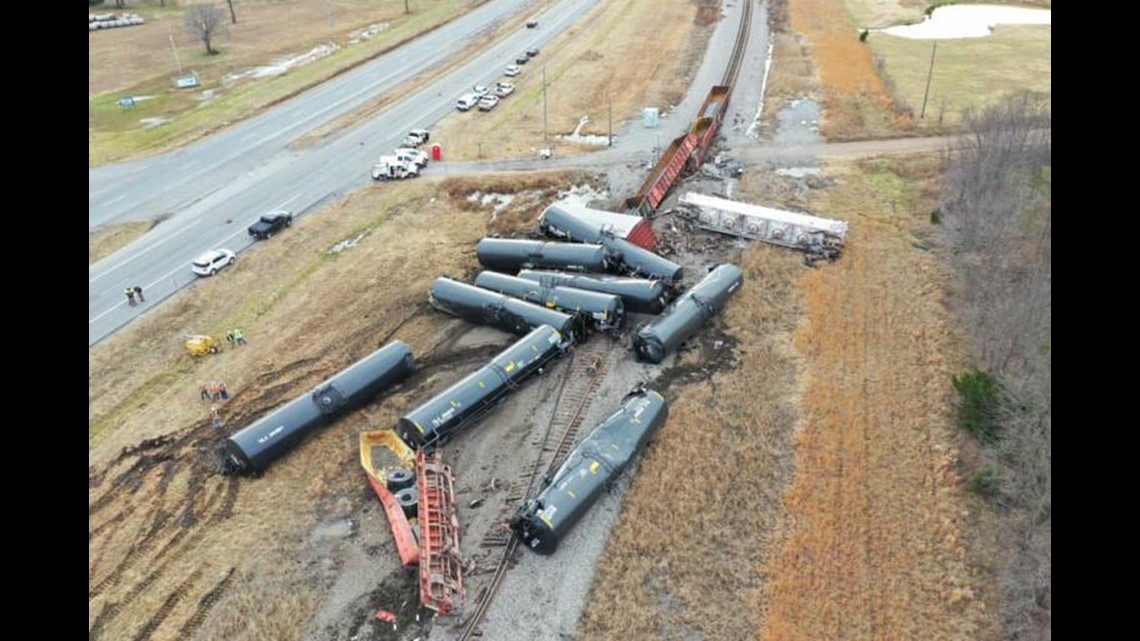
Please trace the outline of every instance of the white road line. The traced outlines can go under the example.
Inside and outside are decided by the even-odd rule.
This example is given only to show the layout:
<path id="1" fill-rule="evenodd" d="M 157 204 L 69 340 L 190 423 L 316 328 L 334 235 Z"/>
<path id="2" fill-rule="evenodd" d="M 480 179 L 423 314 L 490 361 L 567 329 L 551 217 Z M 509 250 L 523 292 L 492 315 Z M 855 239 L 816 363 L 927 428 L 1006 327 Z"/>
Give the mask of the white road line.
<path id="1" fill-rule="evenodd" d="M 201 223 L 203 219 L 199 218 L 179 229 L 166 239 L 162 241 L 158 241 L 154 243 L 149 247 L 108 267 L 102 272 L 89 279 L 89 285 L 129 262 L 150 252 L 162 245 L 167 240 L 177 240 L 181 234 L 192 227 Z"/>
<path id="2" fill-rule="evenodd" d="M 302 192 L 297 192 L 292 196 L 278 205 L 272 208 L 273 210 L 277 210 L 282 208 L 289 203 L 301 196 Z"/>

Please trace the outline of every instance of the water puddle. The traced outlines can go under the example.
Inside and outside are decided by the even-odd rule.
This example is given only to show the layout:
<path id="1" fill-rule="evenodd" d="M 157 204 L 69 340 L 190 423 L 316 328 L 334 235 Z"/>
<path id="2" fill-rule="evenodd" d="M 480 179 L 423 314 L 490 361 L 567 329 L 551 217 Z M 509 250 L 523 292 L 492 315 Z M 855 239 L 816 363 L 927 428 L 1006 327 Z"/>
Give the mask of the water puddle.
<path id="1" fill-rule="evenodd" d="M 320 523 L 313 529 L 310 540 L 314 544 L 328 540 L 333 540 L 346 538 L 352 535 L 353 531 L 353 524 L 351 520 L 347 519 L 339 519 Z"/>
<path id="2" fill-rule="evenodd" d="M 902 38 L 930 40 L 935 39 L 950 39 L 977 38 L 989 36 L 997 25 L 1029 24 L 1034 25 L 1051 25 L 1051 10 L 1045 9 L 992 5 L 950 5 L 937 8 L 920 23 L 911 25 L 901 25 L 875 31 Z"/>
<path id="3" fill-rule="evenodd" d="M 785 106 L 777 115 L 777 122 L 774 142 L 778 144 L 810 144 L 820 141 L 819 128 L 820 106 L 818 102 L 808 99 L 798 99 Z"/>

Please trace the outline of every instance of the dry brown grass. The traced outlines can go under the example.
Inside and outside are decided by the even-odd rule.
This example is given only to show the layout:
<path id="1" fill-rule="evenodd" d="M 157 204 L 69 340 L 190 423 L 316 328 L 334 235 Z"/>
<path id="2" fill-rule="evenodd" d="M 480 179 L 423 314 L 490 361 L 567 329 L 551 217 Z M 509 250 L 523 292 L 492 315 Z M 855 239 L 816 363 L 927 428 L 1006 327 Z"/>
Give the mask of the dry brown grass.
<path id="1" fill-rule="evenodd" d="M 214 45 L 224 53 L 217 56 L 204 56 L 202 45 L 187 34 L 184 25 L 184 3 L 173 3 L 166 9 L 154 6 L 131 6 L 130 10 L 144 17 L 147 24 L 125 28 L 97 31 L 89 33 L 89 97 L 108 91 L 120 91 L 161 77 L 166 82 L 178 73 L 170 42 L 170 34 L 174 37 L 184 69 L 197 71 L 207 77 L 217 77 L 233 71 L 267 63 L 279 56 L 302 53 L 330 39 L 325 3 L 306 0 L 244 0 L 235 6 L 239 22 L 229 25 L 229 35 L 221 36 Z M 388 22 L 394 24 L 404 19 L 404 0 L 337 0 L 334 5 L 334 28 L 339 41 L 347 39 L 347 34 L 375 23 Z M 424 11 L 431 5 L 455 0 L 416 0 L 417 12 Z M 113 12 L 113 3 L 109 3 L 102 8 Z"/>
<path id="2" fill-rule="evenodd" d="M 807 39 L 820 80 L 824 111 L 820 131 L 829 140 L 848 140 L 897 134 L 913 127 L 913 118 L 897 108 L 893 97 L 878 71 L 869 48 L 858 41 L 858 34 L 841 0 L 788 0 L 790 29 Z"/>
<path id="3" fill-rule="evenodd" d="M 152 221 L 138 221 L 101 227 L 89 233 L 89 266 L 120 249 L 144 234 L 155 225 Z"/>
<path id="4" fill-rule="evenodd" d="M 228 434 L 378 348 L 392 334 L 408 343 L 426 368 L 432 365 L 431 349 L 447 337 L 457 321 L 440 314 L 420 314 L 431 280 L 442 273 L 462 274 L 475 271 L 474 244 L 488 231 L 489 210 L 456 208 L 449 192 L 483 188 L 472 178 L 459 188 L 443 180 L 422 179 L 365 188 L 318 215 L 299 220 L 289 232 L 259 246 L 222 277 L 197 284 L 90 351 L 89 364 L 89 589 L 91 639 L 128 639 L 149 633 L 151 639 L 202 638 L 298 640 L 336 571 L 307 539 L 316 521 L 349 515 L 362 496 L 356 446 L 358 431 L 394 424 L 411 389 L 398 388 L 318 433 L 256 480 L 221 478 L 211 468 L 213 450 L 222 442 L 207 424 L 208 406 L 197 399 L 196 380 L 225 379 L 233 396 L 221 406 Z M 199 362 L 182 354 L 180 334 L 188 329 L 219 334 L 234 326 L 243 328 L 251 343 Z M 538 176 L 491 178 L 495 190 L 566 181 Z M 200 604 L 232 568 L 235 572 L 214 603 Z M 359 244 L 337 255 L 327 252 L 336 242 L 362 235 Z"/>
<path id="5" fill-rule="evenodd" d="M 295 0 L 262 1 L 238 7 L 239 23 L 231 26 L 231 35 L 217 39 L 222 55 L 206 56 L 193 47 L 180 46 L 180 56 L 184 70 L 197 72 L 202 86 L 194 91 L 174 89 L 171 81 L 177 71 L 173 56 L 156 52 L 170 52 L 168 28 L 182 38 L 183 10 L 177 7 L 141 11 L 150 21 L 144 26 L 93 32 L 90 38 L 91 92 L 89 96 L 89 163 L 93 165 L 153 153 L 187 143 L 243 119 L 371 59 L 450 20 L 487 0 L 422 0 L 411 14 L 405 14 L 400 0 L 349 0 L 333 3 L 335 35 L 340 48 L 329 55 L 275 77 L 230 81 L 227 74 L 247 71 L 280 58 L 301 55 L 330 40 L 324 3 Z M 387 23 L 389 27 L 370 38 L 351 42 L 348 36 L 371 24 Z M 124 92 L 141 98 L 133 108 L 122 109 L 116 101 Z M 156 118 L 162 126 L 143 125 Z"/>
<path id="6" fill-rule="evenodd" d="M 768 614 L 762 639 L 997 639 L 992 592 L 979 580 L 968 556 L 966 497 L 956 475 L 949 361 L 955 356 L 954 325 L 941 301 L 949 279 L 934 257 L 915 250 L 915 230 L 927 225 L 938 163 L 924 160 L 826 166 L 840 184 L 821 193 L 814 210 L 851 220 L 847 249 L 841 261 L 807 273 L 797 286 L 805 302 L 807 319 L 796 333 L 796 345 L 806 361 L 803 420 L 796 432 L 796 474 L 785 500 L 788 514 L 783 550 L 760 574 L 773 577 L 761 602 Z"/>
<path id="7" fill-rule="evenodd" d="M 480 142 L 484 158 L 515 158 L 533 156 L 543 144 L 542 64 L 546 64 L 547 92 L 547 129 L 559 155 L 570 155 L 599 149 L 554 140 L 555 135 L 572 133 L 582 116 L 588 116 L 591 122 L 581 130 L 583 134 L 606 135 L 611 99 L 615 130 L 623 120 L 636 117 L 643 107 L 654 105 L 664 108 L 679 101 L 687 88 L 713 28 L 699 19 L 709 2 L 661 2 L 654 0 L 613 0 L 600 4 L 550 44 L 513 79 L 518 89 L 490 112 L 471 111 L 456 114 L 442 122 L 432 137 L 441 141 L 450 159 L 472 160 L 480 157 Z"/>
<path id="8" fill-rule="evenodd" d="M 671 394 L 670 418 L 641 462 L 596 575 L 578 636 L 587 639 L 745 639 L 754 637 L 763 619 L 763 609 L 754 607 L 765 580 L 754 571 L 775 552 L 769 541 L 780 519 L 782 489 L 791 475 L 791 438 L 796 419 L 798 357 L 791 340 L 801 310 L 794 284 L 804 269 L 799 254 L 757 243 L 745 251 L 739 262 L 745 274 L 744 288 L 729 302 L 722 320 L 737 343 L 738 366 L 713 376 L 710 381 Z M 687 353 L 679 366 L 693 362 Z"/>

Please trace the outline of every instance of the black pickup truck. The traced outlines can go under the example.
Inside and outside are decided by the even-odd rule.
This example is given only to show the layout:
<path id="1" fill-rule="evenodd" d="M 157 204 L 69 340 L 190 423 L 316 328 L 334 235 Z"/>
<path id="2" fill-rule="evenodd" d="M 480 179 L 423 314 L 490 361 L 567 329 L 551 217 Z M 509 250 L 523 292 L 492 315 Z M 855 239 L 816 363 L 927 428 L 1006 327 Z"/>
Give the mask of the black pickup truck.
<path id="1" fill-rule="evenodd" d="M 284 211 L 274 211 L 259 217 L 261 218 L 248 228 L 248 233 L 256 239 L 266 239 L 284 228 L 292 226 L 293 216 L 290 212 Z"/>

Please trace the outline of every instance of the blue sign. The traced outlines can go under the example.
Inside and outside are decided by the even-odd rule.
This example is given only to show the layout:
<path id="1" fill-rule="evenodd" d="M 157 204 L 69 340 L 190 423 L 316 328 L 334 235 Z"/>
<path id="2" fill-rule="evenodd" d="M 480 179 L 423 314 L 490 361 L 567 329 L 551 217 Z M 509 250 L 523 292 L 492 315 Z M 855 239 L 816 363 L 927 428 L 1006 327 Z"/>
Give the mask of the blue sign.
<path id="1" fill-rule="evenodd" d="M 136 103 L 134 97 L 130 96 L 119 98 L 118 102 L 119 106 L 124 107 L 134 107 Z"/>

